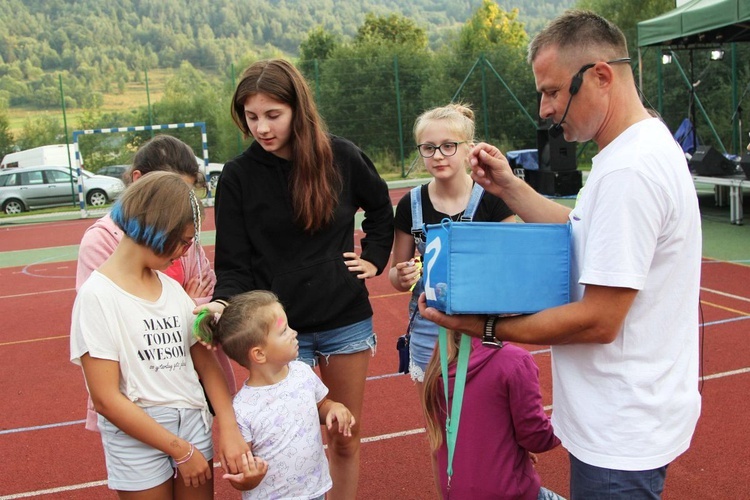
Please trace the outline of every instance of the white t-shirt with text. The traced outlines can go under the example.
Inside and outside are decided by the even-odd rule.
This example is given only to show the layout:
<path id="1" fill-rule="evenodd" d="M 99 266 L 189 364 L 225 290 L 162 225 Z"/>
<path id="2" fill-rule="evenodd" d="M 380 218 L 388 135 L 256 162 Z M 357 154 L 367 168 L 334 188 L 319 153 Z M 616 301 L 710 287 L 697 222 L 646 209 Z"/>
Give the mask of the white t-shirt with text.
<path id="1" fill-rule="evenodd" d="M 153 302 L 137 297 L 123 290 L 100 272 L 95 271 L 79 290 L 73 309 L 71 329 L 71 362 L 80 365 L 80 357 L 86 353 L 95 358 L 118 361 L 120 369 L 120 392 L 140 407 L 158 406 L 207 410 L 207 404 L 189 350 L 196 340 L 191 333 L 194 303 L 177 282 L 162 273 L 157 273 L 162 285 L 162 294 Z"/>

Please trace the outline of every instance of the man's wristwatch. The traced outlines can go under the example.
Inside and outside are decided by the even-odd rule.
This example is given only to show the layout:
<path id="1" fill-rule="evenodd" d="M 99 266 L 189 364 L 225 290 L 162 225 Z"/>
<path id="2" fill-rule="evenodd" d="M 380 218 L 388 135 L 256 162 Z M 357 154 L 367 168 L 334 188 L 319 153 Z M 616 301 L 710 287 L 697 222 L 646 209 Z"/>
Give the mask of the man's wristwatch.
<path id="1" fill-rule="evenodd" d="M 495 325 L 499 316 L 491 315 L 487 317 L 484 326 L 484 331 L 482 339 L 482 344 L 488 347 L 501 348 L 503 347 L 503 343 L 495 337 L 494 331 Z"/>

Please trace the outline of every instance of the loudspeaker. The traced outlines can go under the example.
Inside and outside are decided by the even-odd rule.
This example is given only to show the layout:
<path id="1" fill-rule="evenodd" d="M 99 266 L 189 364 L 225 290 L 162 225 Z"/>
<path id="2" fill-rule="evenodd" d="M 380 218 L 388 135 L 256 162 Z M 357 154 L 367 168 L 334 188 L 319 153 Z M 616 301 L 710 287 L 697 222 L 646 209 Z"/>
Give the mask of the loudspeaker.
<path id="1" fill-rule="evenodd" d="M 734 163 L 730 160 L 726 158 L 714 148 L 710 146 L 698 146 L 688 163 L 689 169 L 698 176 L 724 176 L 733 175 L 736 171 Z"/>
<path id="2" fill-rule="evenodd" d="M 563 136 L 555 137 L 550 136 L 548 128 L 537 128 L 537 143 L 539 167 L 541 170 L 562 171 L 573 171 L 577 169 L 576 152 L 576 144 L 565 141 Z"/>
<path id="3" fill-rule="evenodd" d="M 577 170 L 567 171 L 535 170 L 524 170 L 525 181 L 541 194 L 551 196 L 567 196 L 576 195 L 582 187 L 582 172 Z"/>
<path id="4" fill-rule="evenodd" d="M 745 151 L 742 155 L 740 161 L 740 166 L 744 172 L 746 179 L 750 179 L 750 151 Z"/>

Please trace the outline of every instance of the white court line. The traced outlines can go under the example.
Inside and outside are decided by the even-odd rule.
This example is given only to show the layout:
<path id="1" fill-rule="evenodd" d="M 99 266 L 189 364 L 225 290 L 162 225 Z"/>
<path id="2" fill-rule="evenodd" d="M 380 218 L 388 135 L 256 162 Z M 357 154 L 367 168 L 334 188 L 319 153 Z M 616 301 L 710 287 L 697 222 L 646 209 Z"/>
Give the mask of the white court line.
<path id="1" fill-rule="evenodd" d="M 107 480 L 97 481 L 92 482 L 47 489 L 1 496 L 0 495 L 0 500 L 9 500 L 13 499 L 34 497 L 38 496 L 79 490 L 107 485 Z"/>
<path id="2" fill-rule="evenodd" d="M 703 287 L 701 287 L 701 290 L 704 290 L 711 293 L 730 298 L 743 301 L 750 302 L 750 298 L 736 295 L 724 292 Z"/>
<path id="3" fill-rule="evenodd" d="M 19 294 L 9 295 L 0 295 L 0 299 L 16 298 L 32 296 L 46 294 L 64 292 L 75 291 L 75 288 L 66 288 L 64 289 L 52 290 L 35 292 Z"/>
<path id="4" fill-rule="evenodd" d="M 703 380 L 709 380 L 726 377 L 727 376 L 738 375 L 748 373 L 750 373 L 750 367 L 745 367 L 747 368 L 743 368 L 726 372 L 705 376 L 704 375 Z"/>
<path id="5" fill-rule="evenodd" d="M 16 433 L 20 432 L 33 431 L 66 426 L 81 424 L 85 423 L 85 420 L 78 420 L 74 421 L 63 422 L 54 424 L 48 424 L 37 426 L 20 428 L 12 429 L 8 429 L 0 431 L 0 435 Z"/>

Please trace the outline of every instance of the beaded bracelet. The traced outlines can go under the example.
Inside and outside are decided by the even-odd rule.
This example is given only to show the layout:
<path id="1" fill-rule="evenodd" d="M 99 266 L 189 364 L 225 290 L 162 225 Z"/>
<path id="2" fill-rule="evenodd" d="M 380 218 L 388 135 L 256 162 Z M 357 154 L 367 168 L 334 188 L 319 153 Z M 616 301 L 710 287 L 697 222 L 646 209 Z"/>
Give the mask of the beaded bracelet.
<path id="1" fill-rule="evenodd" d="M 184 464 L 189 461 L 192 457 L 194 453 L 195 449 L 194 445 L 190 442 L 190 451 L 182 458 L 178 460 L 175 460 L 175 466 L 176 464 L 174 478 L 177 478 L 178 467 L 183 464 Z"/>

